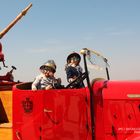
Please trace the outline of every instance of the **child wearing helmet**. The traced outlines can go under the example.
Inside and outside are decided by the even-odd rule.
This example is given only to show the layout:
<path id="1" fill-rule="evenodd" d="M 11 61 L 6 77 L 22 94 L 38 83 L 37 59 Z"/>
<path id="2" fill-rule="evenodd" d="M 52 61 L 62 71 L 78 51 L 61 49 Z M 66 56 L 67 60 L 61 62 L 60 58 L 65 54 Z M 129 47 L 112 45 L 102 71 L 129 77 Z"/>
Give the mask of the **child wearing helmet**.
<path id="1" fill-rule="evenodd" d="M 48 60 L 45 64 L 40 67 L 41 74 L 37 76 L 32 84 L 32 90 L 43 89 L 47 90 L 52 89 L 57 87 L 54 85 L 58 85 L 61 84 L 61 79 L 56 79 L 54 76 L 55 71 L 56 73 L 56 65 L 54 61 L 52 60 Z"/>
<path id="2" fill-rule="evenodd" d="M 67 81 L 70 83 L 74 81 L 76 78 L 82 74 L 82 67 L 80 65 L 81 58 L 79 54 L 75 52 L 73 53 L 71 53 L 67 58 L 67 63 L 65 68 L 67 77 Z M 76 88 L 83 88 L 84 86 L 84 85 L 83 81 L 80 82 L 75 85 Z"/>

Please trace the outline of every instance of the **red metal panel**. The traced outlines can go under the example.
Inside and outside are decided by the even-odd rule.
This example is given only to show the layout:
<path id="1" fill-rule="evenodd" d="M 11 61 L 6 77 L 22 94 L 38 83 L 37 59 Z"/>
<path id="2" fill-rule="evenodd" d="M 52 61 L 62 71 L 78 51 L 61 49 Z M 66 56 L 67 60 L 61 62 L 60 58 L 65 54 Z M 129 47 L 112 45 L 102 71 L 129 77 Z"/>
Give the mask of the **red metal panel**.
<path id="1" fill-rule="evenodd" d="M 140 133 L 135 133 L 125 139 L 126 140 L 140 140 Z"/>
<path id="2" fill-rule="evenodd" d="M 28 122 L 18 123 L 16 123 L 13 128 L 13 140 L 26 140 L 31 139 L 36 140 L 40 140 L 41 138 L 40 123 L 36 123 L 32 121 Z"/>
<path id="3" fill-rule="evenodd" d="M 67 140 L 91 140 L 91 136 L 89 131 L 88 126 L 90 127 L 89 120 L 89 107 L 87 103 L 86 98 L 87 94 L 86 89 L 73 89 L 51 90 L 46 90 L 48 91 L 42 90 L 34 91 L 21 89 L 17 89 L 14 85 L 13 92 L 13 140 L 17 140 L 19 136 L 20 137 L 24 140 L 32 139 L 36 140 L 40 139 L 45 140 L 54 140 L 58 139 L 63 140 L 69 139 Z M 20 87 L 27 87 L 24 84 Z"/>
<path id="4" fill-rule="evenodd" d="M 121 100 L 125 99 L 126 100 L 131 100 L 129 99 L 133 100 L 140 99 L 140 97 L 136 98 L 131 98 L 131 95 L 140 95 L 140 82 L 138 81 L 128 81 L 130 82 L 126 81 L 108 81 L 106 87 L 103 91 L 105 94 L 103 94 L 103 98 L 106 99 L 113 99 L 117 100 L 117 99 Z"/>
<path id="5" fill-rule="evenodd" d="M 42 113 L 43 104 L 43 99 L 42 97 L 43 93 L 41 92 L 40 94 L 27 90 L 13 90 L 13 139 L 16 140 L 19 138 L 17 137 L 21 137 L 22 140 L 26 140 L 30 139 L 39 140 L 40 136 L 41 138 Z"/>
<path id="6" fill-rule="evenodd" d="M 95 82 L 93 86 L 94 100 L 94 113 L 95 119 L 94 117 L 95 123 L 95 140 L 104 140 L 105 136 L 104 131 L 104 120 L 103 116 L 104 118 L 103 113 L 103 101 L 102 92 L 103 86 L 103 82 L 99 81 L 101 82 Z"/>
<path id="7" fill-rule="evenodd" d="M 87 111 L 85 99 L 86 94 L 85 90 L 82 89 L 78 90 L 72 90 L 68 89 L 66 90 L 55 90 L 55 94 L 54 95 L 54 91 L 51 90 L 45 94 L 44 95 L 44 106 L 46 110 L 46 112 L 44 112 L 44 116 L 43 123 L 44 124 L 43 127 L 43 136 L 44 140 L 57 139 L 65 140 L 66 139 L 79 140 L 83 140 L 87 139 L 87 136 L 88 132 L 86 128 L 86 125 L 88 120 L 86 112 Z"/>
<path id="8" fill-rule="evenodd" d="M 133 134 L 139 132 L 139 134 L 138 139 L 140 135 L 140 123 L 139 119 L 140 113 L 140 82 L 136 82 L 132 81 L 130 82 L 124 81 L 120 82 L 114 81 L 97 81 L 93 86 L 95 100 L 94 104 L 95 110 L 95 133 L 96 139 L 100 138 L 100 140 L 125 140 Z M 101 120 L 99 123 L 98 117 L 100 116 Z M 102 133 L 102 137 L 98 137 L 101 135 Z M 100 115 L 101 113 L 102 117 Z"/>

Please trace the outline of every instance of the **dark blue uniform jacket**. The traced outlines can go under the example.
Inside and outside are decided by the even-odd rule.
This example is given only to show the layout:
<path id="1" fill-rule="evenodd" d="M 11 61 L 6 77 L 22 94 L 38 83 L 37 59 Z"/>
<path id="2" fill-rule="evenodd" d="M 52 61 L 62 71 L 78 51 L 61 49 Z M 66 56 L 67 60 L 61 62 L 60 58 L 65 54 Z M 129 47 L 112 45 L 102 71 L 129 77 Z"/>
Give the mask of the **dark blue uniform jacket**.
<path id="1" fill-rule="evenodd" d="M 66 70 L 67 78 L 68 82 L 70 81 L 68 79 L 71 78 L 75 77 L 76 76 L 77 77 L 81 75 L 83 73 L 80 71 L 81 70 L 71 66 L 67 66 Z M 82 80 L 81 83 L 80 81 L 77 85 L 76 83 L 76 88 L 80 88 L 84 87 L 84 84 Z"/>

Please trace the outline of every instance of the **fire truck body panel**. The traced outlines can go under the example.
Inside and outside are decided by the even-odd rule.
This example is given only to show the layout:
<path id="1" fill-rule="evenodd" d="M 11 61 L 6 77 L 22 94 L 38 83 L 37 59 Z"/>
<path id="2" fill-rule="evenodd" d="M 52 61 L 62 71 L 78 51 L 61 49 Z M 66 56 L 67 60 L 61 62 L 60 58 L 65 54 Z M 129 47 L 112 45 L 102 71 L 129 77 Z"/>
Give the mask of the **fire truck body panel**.
<path id="1" fill-rule="evenodd" d="M 90 99 L 89 92 L 88 88 L 76 89 L 64 89 L 44 91 L 42 90 L 35 91 L 27 90 L 21 90 L 19 87 L 27 84 L 19 84 L 18 88 L 14 85 L 13 94 L 13 111 L 18 113 L 13 113 L 13 139 L 15 140 L 19 137 L 22 137 L 23 140 L 31 138 L 38 139 L 40 138 L 45 140 L 54 139 L 65 139 L 86 140 L 91 140 L 91 131 L 90 108 Z M 93 84 L 94 104 L 95 135 L 95 140 L 131 140 L 139 138 L 140 127 L 140 121 L 139 117 L 140 115 L 140 82 L 120 82 L 114 81 L 98 80 Z"/>
<path id="2" fill-rule="evenodd" d="M 46 140 L 59 139 L 66 140 L 64 139 L 73 140 L 82 140 L 91 139 L 90 136 L 88 126 L 90 122 L 89 119 L 90 118 L 89 114 L 88 105 L 86 99 L 87 90 L 86 88 L 80 89 L 72 89 L 50 90 L 47 91 L 43 90 L 34 91 L 30 90 L 23 90 L 19 89 L 14 86 L 13 93 L 13 140 L 17 140 L 19 136 L 22 140 L 31 139 L 37 140 L 40 139 Z M 25 84 L 21 84 L 22 86 Z"/>
<path id="3" fill-rule="evenodd" d="M 130 81 L 132 82 L 124 81 L 120 82 L 114 81 L 98 81 L 93 84 L 94 97 L 95 123 L 95 139 L 106 140 L 114 140 L 118 139 L 119 140 L 124 140 L 128 138 L 132 135 L 139 133 L 138 136 L 140 135 L 140 120 L 139 115 L 140 117 L 140 82 Z"/>

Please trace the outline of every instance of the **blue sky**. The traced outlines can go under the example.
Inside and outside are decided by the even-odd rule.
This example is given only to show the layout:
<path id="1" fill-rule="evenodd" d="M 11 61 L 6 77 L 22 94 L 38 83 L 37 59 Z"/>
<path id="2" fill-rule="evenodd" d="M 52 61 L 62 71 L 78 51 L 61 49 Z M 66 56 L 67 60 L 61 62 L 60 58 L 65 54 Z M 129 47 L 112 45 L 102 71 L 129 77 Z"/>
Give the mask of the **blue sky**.
<path id="1" fill-rule="evenodd" d="M 35 76 L 39 74 L 38 68 L 42 64 L 49 59 L 55 59 L 57 66 L 57 71 L 56 76 L 65 79 L 65 75 L 64 66 L 66 62 L 66 58 L 68 54 L 74 51 L 79 51 L 81 49 L 86 47 L 97 51 L 104 55 L 108 58 L 110 66 L 110 76 L 112 80 L 136 80 L 140 79 L 140 27 L 140 0 L 26 0 L 22 1 L 18 0 L 0 0 L 0 31 L 8 25 L 30 2 L 34 5 L 29 11 L 26 16 L 21 19 L 1 40 L 3 47 L 3 51 L 5 54 L 6 64 L 10 67 L 7 69 L 3 68 L 0 72 L 2 74 L 9 70 L 11 65 L 17 66 L 17 70 L 14 72 L 15 80 L 26 81 L 32 81 Z"/>

